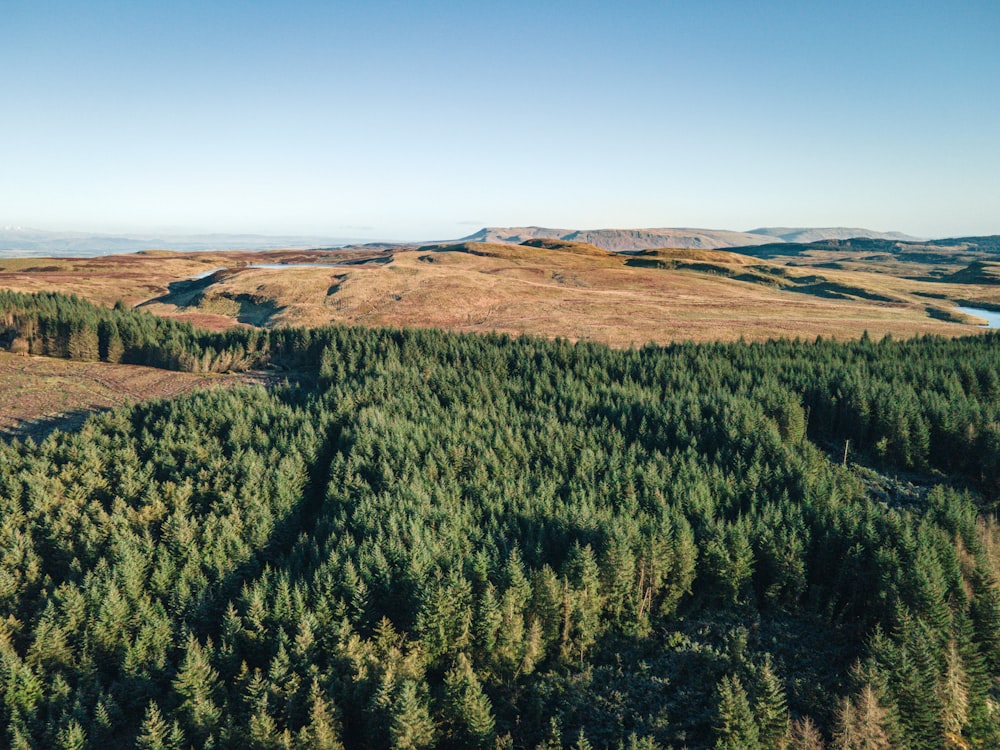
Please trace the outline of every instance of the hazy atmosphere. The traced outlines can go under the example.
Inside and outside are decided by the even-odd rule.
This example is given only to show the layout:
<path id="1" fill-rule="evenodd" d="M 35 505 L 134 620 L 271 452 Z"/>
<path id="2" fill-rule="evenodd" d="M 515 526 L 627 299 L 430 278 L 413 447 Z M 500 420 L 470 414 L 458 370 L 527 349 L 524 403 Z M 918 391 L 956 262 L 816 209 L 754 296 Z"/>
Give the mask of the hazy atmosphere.
<path id="1" fill-rule="evenodd" d="M 0 63 L 4 115 L 0 120 L 0 225 L 115 232 L 242 232 L 389 239 L 460 237 L 486 225 L 596 227 L 687 226 L 746 230 L 761 226 L 859 226 L 932 237 L 996 233 L 1000 194 L 1000 98 L 1000 5 L 994 2 L 768 3 L 418 2 L 216 2 L 212 3 L 5 2 L 0 23 Z"/>

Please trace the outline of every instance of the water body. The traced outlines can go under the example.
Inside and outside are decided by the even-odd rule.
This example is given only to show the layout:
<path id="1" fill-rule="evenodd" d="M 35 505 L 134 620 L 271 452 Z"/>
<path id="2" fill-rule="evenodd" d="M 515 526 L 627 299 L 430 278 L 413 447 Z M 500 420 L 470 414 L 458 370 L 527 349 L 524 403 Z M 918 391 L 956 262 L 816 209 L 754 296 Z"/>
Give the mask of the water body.
<path id="1" fill-rule="evenodd" d="M 339 263 L 274 263 L 254 264 L 232 267 L 234 271 L 250 269 L 258 269 L 279 270 L 301 268 L 335 268 L 380 265 L 390 262 L 391 258 L 363 258 Z M 226 270 L 231 267 L 217 267 L 206 270 L 188 278 L 188 280 L 194 281 L 204 279 L 219 271 Z"/>
<path id="2" fill-rule="evenodd" d="M 352 264 L 334 263 L 272 263 L 270 264 L 255 264 L 248 266 L 249 268 L 262 269 L 276 269 L 280 270 L 284 269 L 301 268 L 328 268 L 341 267 Z"/>
<path id="3" fill-rule="evenodd" d="M 347 264 L 319 263 L 273 263 L 271 264 L 254 264 L 246 266 L 234 266 L 232 270 L 260 269 L 275 269 L 279 270 L 283 269 L 304 268 L 329 268 L 340 267 Z M 228 267 L 218 267 L 206 270 L 188 278 L 191 281 L 203 280 L 219 271 L 227 270 Z"/>
<path id="4" fill-rule="evenodd" d="M 218 267 L 200 273 L 196 275 L 188 278 L 191 280 L 199 280 L 204 279 L 208 277 L 217 272 L 225 269 L 225 267 Z"/>
<path id="5" fill-rule="evenodd" d="M 1000 328 L 1000 312 L 996 311 L 972 307 L 960 306 L 955 308 L 958 312 L 984 319 L 988 322 L 983 327 L 994 329 Z"/>

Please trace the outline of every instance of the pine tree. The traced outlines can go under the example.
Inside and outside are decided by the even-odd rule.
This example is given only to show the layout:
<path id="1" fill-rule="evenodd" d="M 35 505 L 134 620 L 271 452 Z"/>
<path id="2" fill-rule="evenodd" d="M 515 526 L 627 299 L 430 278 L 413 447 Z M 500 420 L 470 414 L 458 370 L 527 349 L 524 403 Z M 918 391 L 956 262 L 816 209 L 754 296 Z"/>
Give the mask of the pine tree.
<path id="1" fill-rule="evenodd" d="M 79 722 L 74 719 L 59 730 L 57 737 L 57 746 L 58 750 L 84 750 L 87 746 L 87 737 L 83 728 Z"/>
<path id="2" fill-rule="evenodd" d="M 313 679 L 310 688 L 309 702 L 310 706 L 309 722 L 301 731 L 299 745 L 305 750 L 340 750 L 344 747 L 341 742 L 339 724 L 335 711 L 324 695 L 317 680 Z"/>
<path id="3" fill-rule="evenodd" d="M 811 718 L 807 716 L 801 719 L 791 720 L 789 727 L 788 750 L 824 750 L 824 744 L 822 735 Z"/>
<path id="4" fill-rule="evenodd" d="M 110 363 L 120 363 L 123 359 L 124 353 L 124 346 L 116 323 L 112 320 L 103 320 L 98 324 L 99 355 L 101 360 Z"/>
<path id="5" fill-rule="evenodd" d="M 903 617 L 901 637 L 903 643 L 895 673 L 895 694 L 900 710 L 900 716 L 908 741 L 916 747 L 931 747 L 940 742 L 943 732 L 941 724 L 943 709 L 938 688 L 939 672 L 935 657 L 934 637 L 927 625 L 920 619 L 913 619 L 908 617 Z"/>
<path id="6" fill-rule="evenodd" d="M 752 713 L 747 695 L 738 677 L 734 675 L 723 677 L 717 688 L 719 697 L 717 727 L 717 737 L 714 750 L 763 750 L 760 740 L 759 729 Z"/>
<path id="7" fill-rule="evenodd" d="M 558 718 L 554 716 L 550 718 L 545 737 L 535 748 L 535 750 L 563 750 L 562 735 L 562 729 L 561 724 Z"/>
<path id="8" fill-rule="evenodd" d="M 220 689 L 217 673 L 210 663 L 208 654 L 195 637 L 191 635 L 188 640 L 185 656 L 173 684 L 174 690 L 180 699 L 179 712 L 183 720 L 187 736 L 201 743 L 216 730 L 221 716 L 221 710 L 217 702 Z"/>
<path id="9" fill-rule="evenodd" d="M 484 693 L 468 659 L 463 652 L 456 658 L 456 665 L 445 675 L 445 713 L 453 738 L 459 746 L 468 747 L 485 748 L 493 744 L 495 737 L 495 723 L 489 699 Z"/>
<path id="10" fill-rule="evenodd" d="M 151 700 L 147 706 L 145 715 L 137 741 L 137 747 L 141 750 L 167 750 L 167 743 L 169 735 L 169 727 L 155 702 Z"/>
<path id="11" fill-rule="evenodd" d="M 789 715 L 784 691 L 768 657 L 758 671 L 754 709 L 760 732 L 760 741 L 762 746 L 769 749 L 782 747 L 787 737 L 789 728 Z"/>
<path id="12" fill-rule="evenodd" d="M 973 594 L 970 610 L 975 640 L 986 661 L 987 667 L 993 675 L 1000 674 L 1000 595 L 989 574 L 979 565 L 973 572 L 971 581 Z"/>
<path id="13" fill-rule="evenodd" d="M 968 721 L 969 709 L 969 698 L 968 683 L 956 642 L 952 639 L 946 646 L 946 669 L 940 686 L 941 702 L 944 708 L 941 720 L 946 744 L 951 747 L 960 748 L 967 744 L 962 736 Z"/>
<path id="14" fill-rule="evenodd" d="M 147 706 L 144 719 L 139 732 L 136 747 L 140 750 L 186 750 L 183 733 L 176 721 L 169 723 L 163 717 L 155 701 L 151 700 Z"/>
<path id="15" fill-rule="evenodd" d="M 564 588 L 564 616 L 562 646 L 563 657 L 567 659 L 575 657 L 582 661 L 587 650 L 601 633 L 601 614 L 603 607 L 599 568 L 590 545 L 581 547 L 577 542 L 571 549 L 565 565 L 566 577 Z"/>
<path id="16" fill-rule="evenodd" d="M 408 679 L 402 682 L 392 706 L 392 712 L 389 730 L 392 749 L 397 750 L 417 750 L 431 746 L 435 739 L 435 726 L 428 710 L 426 690 L 412 680 Z"/>
<path id="17" fill-rule="evenodd" d="M 248 721 L 249 737 L 253 750 L 283 750 L 282 734 L 274 718 L 270 713 L 266 697 L 258 701 Z"/>
<path id="18" fill-rule="evenodd" d="M 886 709 L 879 704 L 875 691 L 870 684 L 865 684 L 856 699 L 844 698 L 841 703 L 834 732 L 833 750 L 892 750 L 893 746 L 886 723 L 888 716 Z"/>

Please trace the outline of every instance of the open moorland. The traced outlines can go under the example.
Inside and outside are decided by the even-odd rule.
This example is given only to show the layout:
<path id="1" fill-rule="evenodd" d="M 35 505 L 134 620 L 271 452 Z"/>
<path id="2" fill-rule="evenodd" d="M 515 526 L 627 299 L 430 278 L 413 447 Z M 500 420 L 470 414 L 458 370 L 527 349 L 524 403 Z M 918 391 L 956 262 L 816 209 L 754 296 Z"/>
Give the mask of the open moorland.
<path id="1" fill-rule="evenodd" d="M 0 259 L 0 288 L 73 293 L 107 307 L 120 300 L 158 315 L 182 319 L 216 331 L 235 325 L 279 326 L 339 323 L 348 325 L 434 327 L 457 331 L 525 333 L 626 346 L 654 342 L 816 337 L 855 338 L 861 336 L 964 335 L 978 331 L 981 321 L 953 311 L 958 303 L 989 308 L 1000 303 L 996 249 L 987 237 L 924 244 L 875 239 L 761 245 L 737 250 L 667 249 L 614 253 L 586 243 L 534 238 L 520 245 L 495 242 L 335 250 L 195 253 L 153 252 L 79 259 Z"/>

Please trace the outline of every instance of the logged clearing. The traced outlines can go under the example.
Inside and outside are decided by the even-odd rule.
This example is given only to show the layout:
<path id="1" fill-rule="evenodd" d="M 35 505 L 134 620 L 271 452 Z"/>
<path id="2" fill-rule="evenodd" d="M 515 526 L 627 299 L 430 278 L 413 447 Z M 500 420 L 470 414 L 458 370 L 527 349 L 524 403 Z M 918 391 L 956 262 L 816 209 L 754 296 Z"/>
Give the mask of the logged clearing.
<path id="1" fill-rule="evenodd" d="M 215 331 L 231 326 L 316 326 L 333 323 L 368 326 L 435 327 L 464 332 L 492 331 L 604 342 L 616 346 L 674 342 L 805 337 L 911 336 L 920 334 L 965 335 L 981 331 L 974 320 L 953 311 L 956 304 L 1000 304 L 1000 289 L 987 269 L 963 273 L 969 257 L 918 259 L 881 258 L 866 250 L 812 251 L 786 257 L 755 257 L 730 251 L 659 249 L 626 254 L 610 252 L 586 243 L 539 239 L 520 245 L 479 242 L 397 249 L 191 253 L 159 252 L 85 259 L 38 259 L 0 260 L 0 286 L 25 291 L 49 290 L 73 293 L 107 306 L 119 299 L 158 315 L 182 319 Z"/>
<path id="2" fill-rule="evenodd" d="M 197 388 L 224 387 L 252 381 L 249 376 L 212 376 L 163 370 L 149 367 L 21 356 L 0 351 L 0 437 L 32 438 L 38 441 L 55 429 L 74 429 L 95 412 L 140 401 L 173 397 Z"/>

